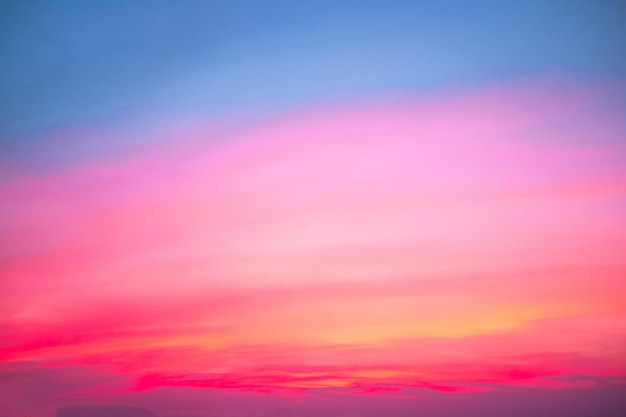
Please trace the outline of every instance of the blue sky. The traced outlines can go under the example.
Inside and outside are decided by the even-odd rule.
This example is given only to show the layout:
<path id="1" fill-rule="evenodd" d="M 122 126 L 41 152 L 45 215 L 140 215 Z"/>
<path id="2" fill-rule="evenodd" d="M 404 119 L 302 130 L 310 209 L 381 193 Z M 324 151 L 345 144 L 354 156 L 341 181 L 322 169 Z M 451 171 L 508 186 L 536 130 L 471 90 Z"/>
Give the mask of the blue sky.
<path id="1" fill-rule="evenodd" d="M 393 92 L 411 93 L 468 86 L 545 74 L 566 73 L 581 77 L 623 77 L 626 73 L 625 26 L 620 24 L 626 14 L 618 1 L 531 1 L 517 2 L 445 1 L 441 2 L 324 0 L 308 2 L 282 0 L 256 1 L 27 1 L 4 2 L 0 56 L 2 62 L 0 128 L 4 148 L 13 147 L 45 130 L 80 124 L 112 123 L 135 111 L 176 116 L 192 113 L 215 114 L 239 110 L 287 106 L 330 98 Z"/>

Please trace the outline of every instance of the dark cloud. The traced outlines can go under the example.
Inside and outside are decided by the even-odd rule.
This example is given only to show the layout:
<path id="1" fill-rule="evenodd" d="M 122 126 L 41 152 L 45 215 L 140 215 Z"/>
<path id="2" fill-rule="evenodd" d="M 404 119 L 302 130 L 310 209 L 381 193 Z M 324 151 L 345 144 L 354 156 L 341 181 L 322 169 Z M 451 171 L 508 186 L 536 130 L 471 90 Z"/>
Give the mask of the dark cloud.
<path id="1" fill-rule="evenodd" d="M 57 411 L 57 417 L 158 417 L 156 414 L 146 409 L 138 407 L 122 406 L 108 406 L 70 406 L 64 407 Z"/>

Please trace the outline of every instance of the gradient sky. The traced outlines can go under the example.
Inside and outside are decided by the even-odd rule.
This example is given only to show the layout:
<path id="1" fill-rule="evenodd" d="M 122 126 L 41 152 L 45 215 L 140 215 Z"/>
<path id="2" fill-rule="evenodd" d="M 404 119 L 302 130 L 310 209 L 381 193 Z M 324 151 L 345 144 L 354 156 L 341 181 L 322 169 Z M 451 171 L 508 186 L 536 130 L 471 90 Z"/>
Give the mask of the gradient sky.
<path id="1" fill-rule="evenodd" d="M 415 416 L 619 416 L 626 411 L 626 48 L 626 7 L 618 1 L 442 2 L 398 1 L 29 1 L 2 2 L 0 54 L 0 414 L 10 417 L 51 417 L 64 405 L 102 404 L 144 406 L 163 416 L 228 417 Z"/>

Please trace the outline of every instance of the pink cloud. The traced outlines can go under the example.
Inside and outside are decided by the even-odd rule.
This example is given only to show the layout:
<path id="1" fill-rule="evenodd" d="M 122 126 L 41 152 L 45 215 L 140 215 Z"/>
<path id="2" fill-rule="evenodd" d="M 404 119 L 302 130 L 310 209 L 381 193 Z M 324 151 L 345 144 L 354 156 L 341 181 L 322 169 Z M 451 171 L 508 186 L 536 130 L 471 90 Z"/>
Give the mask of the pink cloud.
<path id="1" fill-rule="evenodd" d="M 480 389 L 470 385 L 576 385 L 556 379 L 572 375 L 612 378 L 625 374 L 624 332 L 626 223 L 623 214 L 626 191 L 624 124 L 604 103 L 608 93 L 601 89 L 560 89 L 538 84 L 420 100 L 382 100 L 377 104 L 326 107 L 284 115 L 266 123 L 221 130 L 202 122 L 171 129 L 143 148 L 45 173 L 6 172 L 0 183 L 6 202 L 0 209 L 2 292 L 0 296 L 0 358 L 11 365 L 32 361 L 65 366 L 106 365 L 141 388 L 176 387 L 306 390 L 349 387 L 372 391 L 412 387 L 457 391 Z"/>

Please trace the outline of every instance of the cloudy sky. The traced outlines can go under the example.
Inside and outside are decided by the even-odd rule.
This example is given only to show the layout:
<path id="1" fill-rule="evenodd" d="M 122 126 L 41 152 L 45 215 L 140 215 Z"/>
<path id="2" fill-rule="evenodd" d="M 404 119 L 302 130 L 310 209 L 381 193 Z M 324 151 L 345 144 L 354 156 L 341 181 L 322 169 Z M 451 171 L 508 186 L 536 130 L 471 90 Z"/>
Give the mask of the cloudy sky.
<path id="1" fill-rule="evenodd" d="M 0 414 L 10 417 L 51 417 L 65 405 L 126 405 L 146 407 L 161 416 L 225 417 L 532 416 L 620 416 L 626 409 L 626 64 L 626 7 L 620 1 L 403 1 L 383 0 L 79 1 L 3 1 L 0 20 Z"/>

